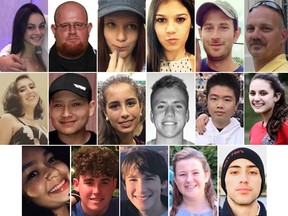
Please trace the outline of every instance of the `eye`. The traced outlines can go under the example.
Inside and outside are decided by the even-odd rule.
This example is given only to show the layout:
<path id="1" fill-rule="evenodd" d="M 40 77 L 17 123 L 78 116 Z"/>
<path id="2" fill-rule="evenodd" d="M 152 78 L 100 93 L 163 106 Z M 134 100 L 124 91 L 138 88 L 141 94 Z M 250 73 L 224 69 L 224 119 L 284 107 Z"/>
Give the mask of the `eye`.
<path id="1" fill-rule="evenodd" d="M 183 23 L 186 19 L 182 17 L 180 17 L 175 20 L 178 22 Z"/>
<path id="2" fill-rule="evenodd" d="M 31 31 L 35 30 L 36 27 L 33 25 L 28 25 L 27 28 L 29 30 L 33 30 Z"/>
<path id="3" fill-rule="evenodd" d="M 106 25 L 107 27 L 112 28 L 116 27 L 116 24 L 113 22 L 107 22 Z"/>
<path id="4" fill-rule="evenodd" d="M 53 105 L 53 107 L 58 108 L 62 107 L 62 104 L 56 103 Z"/>
<path id="5" fill-rule="evenodd" d="M 53 156 L 48 159 L 48 164 L 51 164 L 55 162 L 56 160 L 57 159 Z"/>
<path id="6" fill-rule="evenodd" d="M 114 109 L 115 110 L 119 108 L 121 106 L 117 103 L 113 104 L 111 104 L 107 107 L 110 109 Z"/>
<path id="7" fill-rule="evenodd" d="M 81 104 L 78 102 L 74 103 L 73 102 L 72 107 L 79 107 Z"/>
<path id="8" fill-rule="evenodd" d="M 34 171 L 30 172 L 27 176 L 27 180 L 29 181 L 38 175 L 38 171 Z"/>
<path id="9" fill-rule="evenodd" d="M 134 30 L 138 29 L 138 25 L 136 24 L 130 24 L 126 27 L 130 30 Z"/>
<path id="10" fill-rule="evenodd" d="M 158 18 L 157 17 L 156 22 L 163 23 L 167 20 L 164 18 Z"/>
<path id="11" fill-rule="evenodd" d="M 253 91 L 251 91 L 250 90 L 249 95 L 254 96 L 255 96 L 255 92 Z"/>
<path id="12" fill-rule="evenodd" d="M 41 24 L 39 27 L 39 29 L 45 29 L 45 24 Z"/>

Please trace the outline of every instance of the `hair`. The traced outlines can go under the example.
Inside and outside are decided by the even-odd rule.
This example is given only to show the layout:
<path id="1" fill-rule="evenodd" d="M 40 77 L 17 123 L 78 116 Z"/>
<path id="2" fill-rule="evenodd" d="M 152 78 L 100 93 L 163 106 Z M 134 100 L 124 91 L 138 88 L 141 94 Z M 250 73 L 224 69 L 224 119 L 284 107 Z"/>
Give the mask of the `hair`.
<path id="1" fill-rule="evenodd" d="M 157 37 L 155 29 L 155 20 L 156 14 L 161 3 L 167 2 L 167 0 L 152 0 L 149 9 L 147 25 L 147 38 L 148 46 L 147 67 L 147 71 L 152 72 L 156 72 L 160 71 L 160 61 L 164 53 L 163 48 Z M 188 38 L 186 42 L 185 47 L 186 51 L 191 54 L 194 54 L 194 28 L 190 28 L 190 30 Z M 179 0 L 188 11 L 190 15 L 192 25 L 194 22 L 194 6 L 191 0 Z"/>
<path id="2" fill-rule="evenodd" d="M 26 114 L 24 112 L 23 114 L 23 109 L 20 99 L 17 87 L 17 82 L 22 79 L 28 79 L 32 81 L 35 84 L 33 80 L 27 75 L 25 74 L 21 74 L 23 75 L 18 76 L 15 81 L 12 82 L 8 87 L 4 95 L 3 103 L 4 111 L 13 115 L 16 117 L 22 117 Z M 40 97 L 39 100 L 34 110 L 34 119 L 41 119 L 43 118 L 42 113 L 43 113 L 42 100 Z"/>
<path id="3" fill-rule="evenodd" d="M 230 73 L 216 73 L 210 77 L 207 82 L 206 87 L 206 98 L 208 99 L 209 94 L 212 87 L 217 86 L 224 86 L 229 88 L 232 90 L 233 90 L 236 101 L 236 105 L 239 101 L 241 89 L 240 91 L 240 83 L 238 78 L 237 75 Z"/>
<path id="4" fill-rule="evenodd" d="M 135 46 L 133 50 L 131 55 L 132 55 L 136 63 L 135 72 L 139 72 L 143 71 L 143 67 L 145 63 L 146 54 L 146 50 L 145 29 L 145 21 L 141 16 L 137 14 L 138 20 L 139 31 L 138 32 L 138 38 Z M 98 71 L 101 72 L 106 72 L 107 69 L 109 64 L 111 51 L 110 51 L 105 38 L 104 35 L 104 17 L 98 18 L 98 63 L 99 61 L 98 67 Z"/>
<path id="5" fill-rule="evenodd" d="M 73 1 L 69 1 L 65 2 L 59 5 L 56 9 L 54 15 L 54 22 L 56 25 L 57 21 L 56 23 L 57 16 L 59 12 L 59 11 L 61 8 L 62 7 L 68 4 L 72 4 L 77 5 L 77 6 L 82 8 L 86 15 L 86 22 L 88 22 L 88 14 L 84 6 L 77 2 Z"/>
<path id="6" fill-rule="evenodd" d="M 98 143 L 101 144 L 118 144 L 120 143 L 120 139 L 115 130 L 112 126 L 110 122 L 105 120 L 106 104 L 107 103 L 106 98 L 106 91 L 111 85 L 116 84 L 125 83 L 131 86 L 131 87 L 135 92 L 140 106 L 144 107 L 145 105 L 145 97 L 144 97 L 140 87 L 134 80 L 127 75 L 121 74 L 117 74 L 119 75 L 114 75 L 110 77 L 103 83 L 98 95 L 98 101 L 99 105 L 98 114 L 99 125 L 102 125 L 99 129 L 99 134 Z M 142 109 L 142 116 L 140 118 L 140 122 L 143 122 L 145 119 L 145 113 L 143 111 L 146 109 Z"/>
<path id="7" fill-rule="evenodd" d="M 22 215 L 25 216 L 33 216 L 37 215 L 46 216 L 56 216 L 51 209 L 40 206 L 36 204 L 26 195 L 22 193 Z M 55 158 L 60 160 L 66 164 L 69 169 L 70 165 L 70 155 L 69 146 L 45 146 L 41 147 L 32 147 L 35 148 L 42 148 L 54 154 Z M 25 146 L 22 148 L 29 148 L 32 146 Z M 66 208 L 69 208 L 68 204 Z"/>
<path id="8" fill-rule="evenodd" d="M 135 169 L 139 171 L 141 175 L 152 176 L 159 176 L 161 183 L 164 183 L 168 178 L 168 169 L 167 164 L 165 160 L 162 155 L 155 151 L 147 149 L 137 149 L 127 154 L 121 165 L 121 175 L 123 184 L 125 185 L 125 179 L 127 175 L 131 172 L 131 170 Z"/>
<path id="9" fill-rule="evenodd" d="M 25 49 L 24 40 L 24 35 L 26 31 L 29 18 L 31 14 L 36 13 L 41 14 L 43 18 L 45 23 L 45 19 L 43 14 L 41 10 L 35 5 L 31 3 L 27 3 L 29 4 L 24 4 L 17 12 L 14 19 L 13 25 L 12 44 L 11 50 L 11 54 L 17 54 L 22 51 L 22 53 Z"/>
<path id="10" fill-rule="evenodd" d="M 211 174 L 211 170 L 209 165 L 203 153 L 193 148 L 187 147 L 176 153 L 173 158 L 172 163 L 173 168 L 174 176 L 176 176 L 176 165 L 178 161 L 194 158 L 200 161 L 202 165 L 204 172 L 210 174 L 210 177 L 208 181 L 205 186 L 205 196 L 208 201 L 210 206 L 215 212 L 216 208 L 215 206 L 214 208 L 214 203 L 216 199 L 215 191 L 213 185 Z M 183 196 L 180 192 L 177 186 L 174 181 L 173 188 L 173 194 L 172 207 L 170 212 L 170 216 L 175 216 L 177 213 L 179 207 L 183 201 Z"/>
<path id="11" fill-rule="evenodd" d="M 187 89 L 187 87 L 183 80 L 175 76 L 171 75 L 168 75 L 164 76 L 155 82 L 152 87 L 152 92 L 150 98 L 151 106 L 151 110 L 153 110 L 153 102 L 152 104 L 155 95 L 159 89 L 168 88 L 177 88 L 182 91 L 185 97 L 187 104 L 187 108 L 186 106 L 187 110 L 189 106 L 189 95 Z"/>
<path id="12" fill-rule="evenodd" d="M 86 146 L 82 146 L 75 152 L 72 158 L 72 167 L 74 168 L 75 172 L 75 176 L 78 180 L 80 176 L 81 175 L 90 174 L 94 176 L 103 175 L 105 175 L 112 178 L 118 178 L 119 174 L 119 164 L 118 157 L 113 151 L 106 147 L 98 147 Z"/>
<path id="13" fill-rule="evenodd" d="M 287 119 L 288 111 L 288 105 L 286 101 L 286 98 L 284 89 L 279 79 L 276 75 L 274 75 L 271 73 L 260 73 L 255 75 L 252 79 L 250 83 L 256 79 L 260 79 L 265 81 L 269 83 L 271 87 L 274 91 L 274 95 L 279 94 L 281 95 L 279 100 L 276 102 L 273 110 L 272 115 L 269 120 L 266 127 L 268 135 L 275 140 L 276 140 L 277 136 L 277 133 L 280 128 L 282 123 Z"/>

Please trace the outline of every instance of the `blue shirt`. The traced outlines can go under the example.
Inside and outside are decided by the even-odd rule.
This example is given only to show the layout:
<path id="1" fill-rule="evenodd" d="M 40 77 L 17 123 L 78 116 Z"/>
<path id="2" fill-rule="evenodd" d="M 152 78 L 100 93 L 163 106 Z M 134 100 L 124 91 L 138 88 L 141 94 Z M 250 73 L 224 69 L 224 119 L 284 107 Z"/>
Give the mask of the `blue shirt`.
<path id="1" fill-rule="evenodd" d="M 217 71 L 216 71 L 210 68 L 207 63 L 207 58 L 205 58 L 201 60 L 201 65 L 200 72 L 219 72 Z M 240 66 L 235 70 L 232 72 L 243 72 L 244 70 L 243 66 L 242 65 L 238 65 Z"/>

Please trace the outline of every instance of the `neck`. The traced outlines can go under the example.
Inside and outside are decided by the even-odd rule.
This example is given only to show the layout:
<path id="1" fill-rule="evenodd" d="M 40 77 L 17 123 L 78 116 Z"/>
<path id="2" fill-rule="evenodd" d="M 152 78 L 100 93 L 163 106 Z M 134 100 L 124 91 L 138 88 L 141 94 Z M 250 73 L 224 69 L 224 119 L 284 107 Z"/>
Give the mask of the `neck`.
<path id="1" fill-rule="evenodd" d="M 185 47 L 186 46 L 182 47 L 180 51 L 164 51 L 164 59 L 168 61 L 174 61 L 184 58 L 186 56 L 186 52 Z"/>
<path id="2" fill-rule="evenodd" d="M 69 209 L 68 208 L 66 204 L 56 209 L 52 210 L 55 215 L 68 216 L 70 215 Z"/>
<path id="3" fill-rule="evenodd" d="M 269 63 L 278 56 L 285 53 L 283 52 L 285 51 L 280 50 L 282 51 L 277 52 L 273 55 L 268 57 L 269 58 L 262 59 L 264 58 L 256 58 L 258 57 L 253 58 L 254 66 L 254 68 L 256 72 L 260 70 L 266 65 Z"/>
<path id="4" fill-rule="evenodd" d="M 154 205 L 153 207 L 148 210 L 143 211 L 139 211 L 140 215 L 143 216 L 150 216 L 159 215 L 159 216 L 163 214 L 163 213 L 167 211 L 167 207 L 165 207 L 162 203 L 160 198 Z"/>
<path id="5" fill-rule="evenodd" d="M 211 208 L 207 199 L 206 198 L 204 192 L 201 196 L 194 199 L 184 198 L 183 196 L 183 204 L 184 208 L 191 212 L 198 214 L 199 213 L 205 213 L 210 211 L 211 209 Z"/>
<path id="6" fill-rule="evenodd" d="M 36 47 L 24 41 L 24 43 L 25 49 L 22 51 L 21 56 L 23 57 L 36 59 Z"/>
<path id="7" fill-rule="evenodd" d="M 87 130 L 85 128 L 81 130 L 76 132 L 77 133 L 66 135 L 67 134 L 62 134 L 58 132 L 59 139 L 63 142 L 67 144 L 84 144 L 89 140 L 91 135 L 89 131 L 85 131 Z"/>
<path id="8" fill-rule="evenodd" d="M 220 121 L 216 121 L 211 118 L 211 119 L 213 123 L 216 128 L 221 129 L 225 128 L 230 122 L 230 118 L 229 120 Z"/>
<path id="9" fill-rule="evenodd" d="M 163 134 L 157 133 L 156 135 L 156 139 L 155 143 L 158 144 L 183 144 L 184 141 L 183 136 L 183 129 L 182 132 L 173 137 L 168 137 L 161 135 Z"/>
<path id="10" fill-rule="evenodd" d="M 120 144 L 136 144 L 136 143 L 133 137 L 133 133 L 127 133 L 129 134 L 125 133 L 127 134 L 118 134 L 118 135 L 120 138 Z"/>
<path id="11" fill-rule="evenodd" d="M 104 216 L 109 207 L 109 204 L 104 208 L 100 210 L 88 209 L 84 206 L 83 207 L 83 203 L 81 201 L 81 206 L 83 210 L 84 211 L 86 216 Z"/>
<path id="12" fill-rule="evenodd" d="M 252 202 L 253 203 L 245 204 L 239 204 L 237 203 L 229 197 L 227 195 L 227 200 L 235 216 L 244 216 L 242 215 L 249 216 L 253 216 L 257 215 L 259 209 L 259 205 L 258 204 L 257 199 Z"/>
<path id="13" fill-rule="evenodd" d="M 216 71 L 227 72 L 232 72 L 236 70 L 239 66 L 239 65 L 234 62 L 232 58 L 232 54 L 230 54 L 230 55 L 223 59 L 219 60 L 215 60 L 207 58 L 207 63 L 210 68 Z"/>
<path id="14" fill-rule="evenodd" d="M 136 63 L 133 57 L 131 56 L 133 55 L 128 55 L 130 56 L 127 56 L 124 60 L 125 65 L 127 69 L 127 72 L 131 72 L 135 71 L 136 67 Z"/>

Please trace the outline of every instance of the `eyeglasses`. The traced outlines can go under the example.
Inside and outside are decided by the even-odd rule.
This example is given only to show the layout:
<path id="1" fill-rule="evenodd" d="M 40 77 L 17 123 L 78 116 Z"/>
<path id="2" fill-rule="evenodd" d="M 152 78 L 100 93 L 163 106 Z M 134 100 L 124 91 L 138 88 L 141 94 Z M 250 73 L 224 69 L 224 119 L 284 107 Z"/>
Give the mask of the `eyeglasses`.
<path id="1" fill-rule="evenodd" d="M 72 27 L 72 25 L 75 30 L 80 30 L 84 29 L 87 25 L 87 23 L 77 22 L 73 23 L 65 23 L 57 25 L 56 26 L 56 27 L 61 29 L 63 31 L 67 31 L 71 30 Z"/>
<path id="2" fill-rule="evenodd" d="M 281 7 L 276 3 L 272 1 L 261 1 L 257 2 L 250 8 L 249 13 L 254 9 L 260 6 L 261 5 L 263 5 L 277 11 L 277 12 L 281 14 L 285 27 L 286 27 L 286 22 L 284 14 Z"/>

